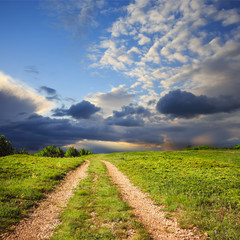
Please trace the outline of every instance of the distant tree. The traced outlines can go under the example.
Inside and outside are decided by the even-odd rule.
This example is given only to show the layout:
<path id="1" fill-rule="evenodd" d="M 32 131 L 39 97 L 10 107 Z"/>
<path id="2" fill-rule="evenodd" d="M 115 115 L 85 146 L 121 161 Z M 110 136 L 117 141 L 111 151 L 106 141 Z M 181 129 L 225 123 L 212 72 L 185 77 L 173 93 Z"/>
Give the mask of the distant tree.
<path id="1" fill-rule="evenodd" d="M 73 147 L 71 147 L 66 151 L 65 156 L 66 157 L 77 157 L 81 155 L 79 153 L 78 150 Z"/>
<path id="2" fill-rule="evenodd" d="M 65 153 L 64 150 L 58 147 L 58 148 L 54 145 L 50 146 L 48 146 L 46 147 L 38 153 L 36 154 L 35 155 L 35 156 L 50 157 L 64 157 Z"/>
<path id="3" fill-rule="evenodd" d="M 86 154 L 86 150 L 84 148 L 79 151 L 80 156 L 82 156 Z"/>
<path id="4" fill-rule="evenodd" d="M 20 150 L 19 154 L 22 154 L 29 155 L 29 154 L 24 148 Z"/>
<path id="5" fill-rule="evenodd" d="M 20 154 L 20 152 L 16 149 L 18 148 L 14 148 L 13 150 L 13 154 Z"/>
<path id="6" fill-rule="evenodd" d="M 63 157 L 65 156 L 65 152 L 62 148 L 58 147 L 57 149 L 57 153 L 58 157 L 64 158 Z"/>
<path id="7" fill-rule="evenodd" d="M 238 145 L 235 145 L 233 149 L 240 149 L 240 144 L 236 144 Z"/>
<path id="8" fill-rule="evenodd" d="M 91 151 L 87 150 L 85 150 L 84 148 L 79 151 L 80 156 L 86 155 L 93 154 Z"/>
<path id="9" fill-rule="evenodd" d="M 94 153 L 88 150 L 86 150 L 87 152 L 86 156 L 87 155 L 93 154 Z"/>
<path id="10" fill-rule="evenodd" d="M 211 150 L 218 149 L 220 148 L 215 148 L 210 146 L 204 145 L 200 145 L 202 146 L 194 146 L 196 147 L 186 146 L 188 147 L 181 149 L 184 150 Z"/>
<path id="11" fill-rule="evenodd" d="M 8 142 L 3 134 L 2 136 L 1 134 L 0 139 L 0 157 L 3 156 L 11 155 L 14 154 L 14 150 L 9 140 Z"/>

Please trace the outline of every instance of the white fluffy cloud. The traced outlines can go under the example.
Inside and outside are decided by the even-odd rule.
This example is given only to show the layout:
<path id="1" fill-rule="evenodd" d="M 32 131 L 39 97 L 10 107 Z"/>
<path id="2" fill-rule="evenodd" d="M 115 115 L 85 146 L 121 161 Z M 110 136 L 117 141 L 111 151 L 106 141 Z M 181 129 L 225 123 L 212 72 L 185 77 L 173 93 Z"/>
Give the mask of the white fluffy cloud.
<path id="1" fill-rule="evenodd" d="M 125 89 L 124 85 L 120 85 L 120 86 L 116 88 L 112 88 L 110 92 L 104 93 L 100 93 L 92 94 L 88 97 L 86 97 L 86 99 L 102 109 L 105 116 L 106 115 L 111 115 L 113 110 L 120 110 L 123 105 L 128 105 L 133 99 L 136 96 L 135 93 L 131 92 L 126 88 Z"/>
<path id="2" fill-rule="evenodd" d="M 95 62 L 93 66 L 103 68 L 110 68 L 114 70 L 136 79 L 136 83 L 131 84 L 132 88 L 141 86 L 150 91 L 157 82 L 162 92 L 177 88 L 184 88 L 187 90 L 207 92 L 208 86 L 212 87 L 212 94 L 214 94 L 213 86 L 219 86 L 224 82 L 236 80 L 227 80 L 230 76 L 229 68 L 233 68 L 237 71 L 236 66 L 239 65 L 239 54 L 232 58 L 231 48 L 235 49 L 240 37 L 238 24 L 240 20 L 240 15 L 238 9 L 221 8 L 221 4 L 217 4 L 213 1 L 177 0 L 160 0 L 156 1 L 146 0 L 137 0 L 125 7 L 125 14 L 112 24 L 112 28 L 108 30 L 109 35 L 95 48 L 98 49 L 98 55 L 95 54 Z M 220 66 L 220 55 L 226 59 L 234 65 L 227 64 Z M 213 73 L 217 74 L 214 80 Z M 221 67 L 218 72 L 217 67 Z M 208 65 L 209 61 L 213 64 Z"/>

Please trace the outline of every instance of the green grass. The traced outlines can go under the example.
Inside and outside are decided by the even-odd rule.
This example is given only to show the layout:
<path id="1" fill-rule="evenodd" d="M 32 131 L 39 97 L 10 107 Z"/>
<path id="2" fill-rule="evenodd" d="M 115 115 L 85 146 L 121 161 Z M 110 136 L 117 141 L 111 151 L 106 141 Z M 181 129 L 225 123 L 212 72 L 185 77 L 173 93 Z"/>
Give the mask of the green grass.
<path id="1" fill-rule="evenodd" d="M 12 156 L 0 157 L 0 233 L 2 233 L 11 230 L 11 226 L 17 223 L 21 218 L 25 217 L 31 207 L 36 206 L 38 201 L 45 197 L 44 193 L 50 192 L 59 182 L 65 175 L 69 171 L 75 168 L 83 163 L 84 158 L 57 158 L 35 157 L 28 155 L 10 155 Z"/>
<path id="2" fill-rule="evenodd" d="M 7 231 L 30 211 L 33 206 L 58 184 L 67 172 L 77 167 L 86 159 L 91 159 L 88 178 L 81 181 L 75 195 L 70 201 L 66 210 L 61 217 L 63 222 L 57 229 L 57 234 L 51 239 L 125 239 L 134 230 L 135 239 L 150 239 L 141 224 L 137 222 L 128 205 L 122 201 L 118 192 L 108 177 L 105 165 L 99 160 L 106 160 L 113 163 L 130 178 L 133 183 L 137 185 L 144 191 L 149 193 L 157 204 L 165 205 L 166 218 L 177 217 L 181 226 L 185 228 L 191 228 L 197 226 L 203 233 L 207 232 L 211 239 L 231 239 L 236 240 L 240 239 L 240 151 L 214 150 L 202 151 L 158 152 L 142 152 L 120 153 L 101 155 L 94 155 L 78 158 L 43 158 L 24 155 L 15 155 L 0 158 L 0 233 Z"/>
<path id="3" fill-rule="evenodd" d="M 53 240 L 62 239 L 67 239 L 71 240 L 80 239 L 104 239 L 108 240 L 113 239 L 126 239 L 134 230 L 134 239 L 144 240 L 151 239 L 145 231 L 140 223 L 136 221 L 132 212 L 127 204 L 122 201 L 117 190 L 108 177 L 106 167 L 100 160 L 102 159 L 102 155 L 95 156 L 91 156 L 92 160 L 88 172 L 88 177 L 84 180 L 80 181 L 78 188 L 73 198 L 71 198 L 66 209 L 61 216 L 62 224 L 57 227 L 57 234 L 52 237 Z"/>
<path id="4" fill-rule="evenodd" d="M 192 151 L 170 152 L 139 152 L 111 154 L 105 155 L 103 159 L 113 163 L 131 179 L 133 183 L 137 185 L 147 193 L 148 191 L 157 204 L 165 205 L 165 209 L 168 213 L 166 217 L 177 216 L 182 227 L 187 228 L 198 226 L 203 233 L 207 232 L 211 239 L 240 239 L 240 151 L 220 151 L 214 150 L 212 151 Z"/>

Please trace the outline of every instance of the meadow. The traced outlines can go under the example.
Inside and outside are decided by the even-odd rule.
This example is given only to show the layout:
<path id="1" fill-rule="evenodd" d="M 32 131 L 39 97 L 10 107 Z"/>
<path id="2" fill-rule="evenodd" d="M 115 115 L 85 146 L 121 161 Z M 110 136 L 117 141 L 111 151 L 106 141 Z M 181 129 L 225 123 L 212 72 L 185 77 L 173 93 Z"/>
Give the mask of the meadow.
<path id="1" fill-rule="evenodd" d="M 198 228 L 203 234 L 207 234 L 210 239 L 232 239 L 236 240 L 240 238 L 240 151 L 234 150 L 212 150 L 192 151 L 163 152 L 128 152 L 92 155 L 75 158 L 59 158 L 35 157 L 28 155 L 14 155 L 0 158 L 0 232 L 7 231 L 37 205 L 38 201 L 44 198 L 46 193 L 52 191 L 68 172 L 83 163 L 87 159 L 91 161 L 88 171 L 88 177 L 80 182 L 74 196 L 70 200 L 68 205 L 61 215 L 62 224 L 57 227 L 56 233 L 51 239 L 123 239 L 132 234 L 138 239 L 151 239 L 142 226 L 135 218 L 129 206 L 122 201 L 119 193 L 109 177 L 105 166 L 100 160 L 109 161 L 119 168 L 130 180 L 144 192 L 147 192 L 157 205 L 163 205 L 166 213 L 166 218 L 177 218 L 181 227 L 186 228 Z"/>
<path id="2" fill-rule="evenodd" d="M 53 190 L 56 185 L 60 182 L 67 173 L 83 163 L 83 158 L 58 158 L 36 157 L 28 155 L 12 155 L 10 156 L 0 157 L 0 233 L 2 233 L 11 230 L 12 226 L 18 222 L 21 218 L 25 217 L 30 210 L 37 206 L 37 202 L 45 197 L 45 194 Z"/>
<path id="3" fill-rule="evenodd" d="M 240 239 L 240 152 L 236 151 L 206 150 L 208 151 L 190 151 L 168 152 L 139 152 L 110 154 L 103 156 L 104 160 L 109 161 L 116 165 L 119 169 L 126 174 L 133 183 L 141 188 L 144 192 L 148 192 L 158 205 L 165 205 L 166 218 L 177 217 L 182 228 L 188 228 L 198 227 L 203 234 L 207 234 L 212 239 Z"/>

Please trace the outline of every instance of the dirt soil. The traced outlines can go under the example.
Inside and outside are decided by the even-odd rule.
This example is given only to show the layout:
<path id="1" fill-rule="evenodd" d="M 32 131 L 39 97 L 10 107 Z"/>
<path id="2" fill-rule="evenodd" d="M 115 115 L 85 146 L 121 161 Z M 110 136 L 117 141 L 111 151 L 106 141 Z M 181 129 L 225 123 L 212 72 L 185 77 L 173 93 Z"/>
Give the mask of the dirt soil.
<path id="1" fill-rule="evenodd" d="M 103 161 L 105 164 L 111 177 L 113 182 L 118 188 L 122 195 L 122 199 L 130 205 L 133 209 L 134 213 L 141 222 L 142 222 L 153 237 L 153 239 L 160 240 L 173 240 L 177 239 L 181 240 L 206 239 L 206 236 L 203 236 L 198 233 L 194 233 L 197 231 L 183 229 L 179 227 L 176 219 L 168 219 L 165 217 L 166 213 L 162 211 L 163 207 L 158 206 L 154 205 L 154 201 L 150 199 L 148 195 L 141 192 L 140 189 L 133 185 L 124 174 L 117 169 L 114 165 L 108 162 Z"/>
<path id="2" fill-rule="evenodd" d="M 45 200 L 44 199 L 28 218 L 24 219 L 17 225 L 12 233 L 3 235 L 2 238 L 5 240 L 27 240 L 48 239 L 54 233 L 53 229 L 61 223 L 59 218 L 60 214 L 67 203 L 70 197 L 73 196 L 74 188 L 76 188 L 80 180 L 86 178 L 86 171 L 90 162 L 86 162 L 79 167 L 75 170 L 68 173 L 60 185 L 56 188 L 54 192 L 50 193 Z"/>

